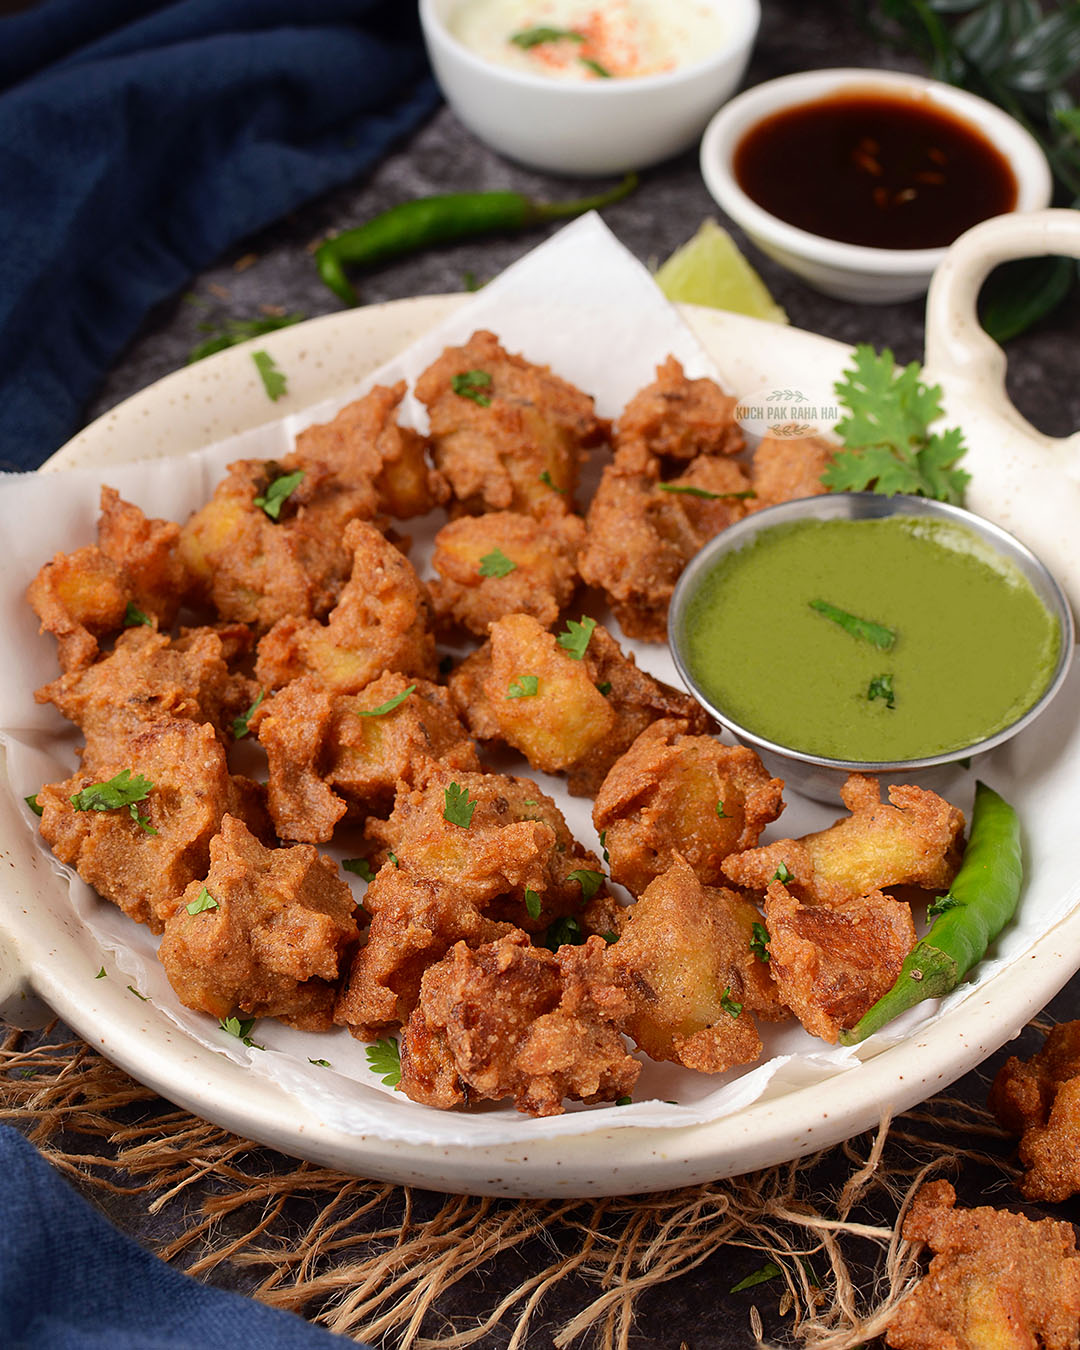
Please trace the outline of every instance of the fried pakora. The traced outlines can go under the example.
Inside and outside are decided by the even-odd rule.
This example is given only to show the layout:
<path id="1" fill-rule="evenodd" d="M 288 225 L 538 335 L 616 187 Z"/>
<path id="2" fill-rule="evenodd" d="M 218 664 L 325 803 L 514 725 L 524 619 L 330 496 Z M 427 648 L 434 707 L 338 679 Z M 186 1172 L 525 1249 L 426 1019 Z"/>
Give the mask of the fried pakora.
<path id="1" fill-rule="evenodd" d="M 256 676 L 262 686 L 276 689 L 303 675 L 311 675 L 329 689 L 341 693 L 355 693 L 388 670 L 434 678 L 436 671 L 434 636 L 430 633 L 431 605 L 427 589 L 404 554 L 368 522 L 357 520 L 346 526 L 342 542 L 352 559 L 349 580 L 325 625 L 311 618 L 282 617 L 259 643 Z"/>
<path id="2" fill-rule="evenodd" d="M 637 895 L 670 867 L 676 852 L 684 858 L 704 885 L 722 885 L 721 861 L 731 853 L 755 846 L 763 829 L 781 813 L 783 781 L 769 776 L 756 752 L 744 746 L 725 746 L 712 736 L 687 735 L 687 722 L 663 718 L 647 728 L 612 766 L 595 797 L 592 822 L 603 835 L 610 858 L 611 877 Z"/>
<path id="3" fill-rule="evenodd" d="M 759 1058 L 763 1047 L 751 1013 L 774 1019 L 786 1016 L 766 964 L 751 949 L 758 913 L 754 906 L 731 890 L 703 887 L 685 860 L 676 853 L 668 869 L 650 884 L 636 903 L 628 909 L 618 940 L 608 948 L 607 958 L 631 1001 L 632 1010 L 623 1027 L 652 1059 L 672 1061 L 703 1072 L 718 1073 Z"/>
<path id="4" fill-rule="evenodd" d="M 1022 1215 L 987 1207 L 956 1209 L 954 1188 L 940 1179 L 923 1185 L 904 1221 L 903 1237 L 911 1242 L 925 1242 L 935 1254 L 923 1279 L 899 1306 L 888 1327 L 886 1343 L 895 1350 L 1032 1350 L 1076 1350 L 1080 1342 L 1080 1266 L 1072 1224 L 1051 1219 L 1033 1221 Z"/>
<path id="5" fill-rule="evenodd" d="M 670 355 L 656 368 L 656 380 L 639 391 L 626 406 L 617 422 L 615 443 L 617 451 L 626 452 L 639 447 L 647 453 L 676 461 L 688 461 L 702 455 L 734 455 L 743 449 L 744 437 L 734 418 L 736 398 L 728 395 L 710 378 L 688 379 L 679 360 Z"/>
<path id="6" fill-rule="evenodd" d="M 612 1101 L 631 1093 L 641 1067 L 627 1052 L 617 1028 L 629 1009 L 627 996 L 605 968 L 603 940 L 593 936 L 581 947 L 562 947 L 556 955 L 532 946 L 521 932 L 473 949 L 461 942 L 423 975 L 419 1002 L 407 1025 L 401 1042 L 402 1090 L 412 1099 L 442 1108 L 512 1097 L 518 1110 L 537 1117 L 563 1113 L 563 1100 Z"/>
<path id="7" fill-rule="evenodd" d="M 162 628 L 171 628 L 187 592 L 188 578 L 179 550 L 180 528 L 175 522 L 147 517 L 139 507 L 122 499 L 115 489 L 104 485 L 101 490 L 101 513 L 98 524 L 98 543 L 103 553 L 121 566 L 132 582 L 134 606 L 146 615 L 156 619 Z"/>
<path id="8" fill-rule="evenodd" d="M 576 514 L 548 515 L 540 520 L 515 512 L 490 512 L 478 517 L 463 516 L 443 527 L 435 537 L 432 564 L 438 576 L 429 584 L 436 615 L 442 623 L 455 622 L 484 638 L 491 623 L 512 613 L 530 613 L 544 628 L 550 628 L 573 597 L 578 584 L 576 556 L 584 540 L 585 524 Z"/>
<path id="9" fill-rule="evenodd" d="M 448 347 L 418 379 L 414 393 L 428 407 L 435 464 L 449 482 L 459 511 L 471 514 L 509 510 L 539 516 L 572 508 L 579 470 L 588 449 L 606 441 L 609 425 L 596 417 L 592 399 L 545 367 L 505 351 L 492 333 L 480 329 L 461 347 Z"/>
<path id="10" fill-rule="evenodd" d="M 1057 1203 L 1065 1200 L 1080 1191 L 1080 1020 L 1053 1026 L 1042 1048 L 1027 1062 L 1012 1055 L 999 1070 L 992 1085 L 988 1102 L 991 1111 L 1006 1129 L 1020 1136 L 1019 1158 L 1026 1170 L 1019 1187 L 1027 1199 Z"/>
<path id="11" fill-rule="evenodd" d="M 209 846 L 210 870 L 187 885 L 166 925 L 158 954 L 173 988 L 183 1005 L 222 1019 L 236 1009 L 250 1016 L 273 1016 L 302 1029 L 327 1029 L 330 1025 L 339 971 L 358 936 L 353 895 L 332 861 L 307 844 L 286 848 L 265 848 L 238 819 L 226 814 Z"/>
<path id="12" fill-rule="evenodd" d="M 781 881 L 774 881 L 768 886 L 764 906 L 768 937 L 769 969 L 784 1002 L 790 1007 L 809 1032 L 835 1044 L 840 1031 L 851 1027 L 897 981 L 904 959 L 916 943 L 916 935 L 909 905 L 878 890 L 831 904 L 802 904 Z"/>
<path id="13" fill-rule="evenodd" d="M 750 476 L 754 496 L 749 502 L 747 510 L 751 512 L 794 499 L 824 494 L 827 490 L 820 478 L 833 458 L 834 447 L 820 437 L 782 437 L 767 435 L 753 451 Z"/>
<path id="14" fill-rule="evenodd" d="M 78 671 L 95 660 L 99 652 L 99 639 L 114 633 L 123 627 L 129 604 L 133 603 L 135 591 L 132 580 L 122 567 L 95 545 L 88 545 L 69 554 L 59 553 L 41 568 L 27 590 L 27 599 L 40 621 L 40 633 L 49 632 L 56 638 L 58 662 L 63 672 Z"/>
<path id="15" fill-rule="evenodd" d="M 391 809 L 398 784 L 410 785 L 430 762 L 439 761 L 456 770 L 480 771 L 475 748 L 444 689 L 428 681 L 388 672 L 355 695 L 334 694 L 309 675 L 295 680 L 259 706 L 250 722 L 267 753 L 269 765 L 268 804 L 280 838 L 323 843 L 332 837 L 334 827 L 350 807 L 355 815 L 385 814 Z"/>
<path id="16" fill-rule="evenodd" d="M 705 731 L 708 717 L 694 700 L 643 673 L 603 627 L 587 618 L 571 622 L 557 638 L 528 615 L 510 615 L 491 625 L 489 641 L 463 662 L 448 680 L 450 690 L 472 734 L 483 740 L 499 739 L 519 750 L 533 767 L 546 772 L 566 772 L 571 794 L 593 796 L 615 761 L 647 726 L 664 715 L 683 718 L 690 730 Z"/>
<path id="17" fill-rule="evenodd" d="M 888 791 L 889 804 L 882 803 L 877 778 L 852 773 L 841 790 L 842 801 L 851 813 L 830 827 L 795 840 L 786 839 L 727 857 L 722 864 L 725 875 L 737 886 L 762 892 L 779 872 L 794 895 L 807 904 L 836 904 L 878 889 L 907 884 L 940 892 L 948 889 L 959 866 L 964 815 L 936 793 L 910 785 L 891 786 Z"/>

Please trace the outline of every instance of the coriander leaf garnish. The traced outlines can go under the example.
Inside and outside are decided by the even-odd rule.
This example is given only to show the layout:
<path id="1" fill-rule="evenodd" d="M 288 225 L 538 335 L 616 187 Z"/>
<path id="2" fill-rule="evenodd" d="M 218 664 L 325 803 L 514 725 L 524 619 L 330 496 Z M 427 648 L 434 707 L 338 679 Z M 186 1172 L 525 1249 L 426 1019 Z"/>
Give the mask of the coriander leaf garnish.
<path id="1" fill-rule="evenodd" d="M 849 412 L 834 428 L 845 448 L 836 453 L 820 479 L 831 490 L 850 491 L 872 490 L 887 496 L 902 492 L 960 504 L 970 475 L 954 466 L 965 453 L 962 433 L 957 429 L 931 434 L 929 426 L 942 415 L 940 386 L 927 387 L 920 379 L 920 367 L 916 361 L 897 371 L 892 351 L 884 349 L 879 356 L 867 343 L 855 348 L 853 366 L 834 387 L 839 401 Z"/>
<path id="2" fill-rule="evenodd" d="M 488 391 L 492 384 L 492 378 L 489 372 L 476 369 L 454 375 L 450 381 L 452 391 L 460 396 L 470 399 L 482 407 L 489 407 L 492 401 Z"/>
<path id="3" fill-rule="evenodd" d="M 789 869 L 785 863 L 781 861 L 771 879 L 785 884 L 793 879 L 793 874 Z"/>
<path id="4" fill-rule="evenodd" d="M 524 895 L 525 904 L 528 915 L 534 920 L 539 918 L 541 911 L 541 901 L 538 893 L 526 887 Z"/>
<path id="5" fill-rule="evenodd" d="M 632 1102 L 632 1097 L 625 1095 L 619 1097 L 614 1100 L 614 1105 L 618 1107 L 629 1106 Z"/>
<path id="6" fill-rule="evenodd" d="M 43 814 L 43 808 L 40 804 L 38 798 L 38 794 L 34 794 L 23 798 L 30 809 L 40 818 Z"/>
<path id="7" fill-rule="evenodd" d="M 895 705 L 895 695 L 893 685 L 893 677 L 890 673 L 871 679 L 868 687 L 867 696 L 868 700 L 885 699 L 887 709 L 893 709 Z"/>
<path id="8" fill-rule="evenodd" d="M 193 916 L 220 908 L 219 902 L 210 894 L 207 888 L 203 886 L 195 900 L 191 902 L 185 907 L 188 914 Z"/>
<path id="9" fill-rule="evenodd" d="M 563 945 L 582 945 L 586 939 L 577 920 L 571 917 L 560 916 L 549 926 L 539 944 L 555 952 Z"/>
<path id="10" fill-rule="evenodd" d="M 765 925 L 756 921 L 752 925 L 752 936 L 748 946 L 760 962 L 766 963 L 770 962 L 770 954 L 768 950 L 769 933 Z"/>
<path id="11" fill-rule="evenodd" d="M 817 599 L 809 602 L 810 607 L 842 628 L 853 637 L 867 641 L 882 650 L 890 650 L 895 643 L 897 635 L 895 631 L 873 621 L 862 619 L 824 600 Z"/>
<path id="12" fill-rule="evenodd" d="M 478 571 L 480 576 L 502 578 L 517 569 L 517 565 L 497 547 L 480 559 Z"/>
<path id="13" fill-rule="evenodd" d="M 604 941 L 609 945 L 616 943 L 618 941 L 619 935 L 615 932 L 611 930 L 607 930 L 601 935 Z"/>
<path id="14" fill-rule="evenodd" d="M 445 789 L 444 798 L 444 809 L 443 816 L 448 822 L 466 829 L 470 827 L 477 800 L 469 800 L 468 790 L 453 782 Z"/>
<path id="15" fill-rule="evenodd" d="M 599 836 L 599 840 L 602 852 L 603 860 L 606 864 L 610 865 L 610 857 L 609 852 L 606 846 L 606 839 L 607 831 L 605 830 L 600 832 Z"/>
<path id="16" fill-rule="evenodd" d="M 728 819 L 730 818 L 725 811 L 724 806 L 724 800 L 720 800 L 716 803 L 715 812 L 719 819 Z"/>
<path id="17" fill-rule="evenodd" d="M 344 859 L 341 864 L 343 869 L 360 877 L 366 882 L 371 882 L 376 876 L 367 859 L 361 858 Z"/>
<path id="18" fill-rule="evenodd" d="M 401 1075 L 400 1053 L 398 1043 L 394 1038 L 379 1039 L 364 1048 L 371 1071 L 380 1077 L 384 1085 L 395 1087 L 400 1083 Z"/>
<path id="19" fill-rule="evenodd" d="M 254 504 L 262 508 L 271 519 L 278 520 L 282 506 L 305 476 L 305 470 L 298 470 L 289 474 L 279 476 L 270 482 L 264 494 L 254 497 Z"/>
<path id="20" fill-rule="evenodd" d="M 249 319 L 228 319 L 222 330 L 209 337 L 192 349 L 188 357 L 188 364 L 192 364 L 206 357 L 250 339 L 294 324 L 306 317 L 300 313 L 286 315 L 265 316 Z M 213 333 L 213 324 L 202 323 L 198 326 L 202 331 Z M 198 296 L 193 298 L 192 303 L 200 303 Z"/>
<path id="21" fill-rule="evenodd" d="M 232 727 L 234 739 L 239 740 L 249 735 L 249 723 L 252 716 L 260 705 L 264 697 L 264 692 L 261 688 L 256 697 L 248 709 L 242 714 L 233 719 Z"/>
<path id="22" fill-rule="evenodd" d="M 330 1068 L 332 1067 L 331 1062 L 325 1059 L 314 1059 L 309 1057 L 308 1063 L 316 1066 Z"/>
<path id="23" fill-rule="evenodd" d="M 398 694 L 377 707 L 369 710 L 358 710 L 358 715 L 366 717 L 376 717 L 385 715 L 398 707 L 414 692 L 417 686 L 414 682 Z"/>
<path id="24" fill-rule="evenodd" d="M 287 378 L 277 367 L 272 357 L 264 349 L 252 353 L 252 358 L 267 394 L 271 401 L 276 401 L 287 392 Z"/>
<path id="25" fill-rule="evenodd" d="M 138 608 L 134 603 L 129 601 L 127 604 L 124 617 L 124 626 L 129 627 L 139 625 L 153 626 L 153 620 Z"/>
<path id="26" fill-rule="evenodd" d="M 257 1020 L 253 1017 L 241 1021 L 237 1016 L 232 1016 L 219 1021 L 219 1028 L 240 1040 L 247 1047 L 265 1050 L 265 1046 L 257 1044 L 251 1039 L 250 1034 Z"/>
<path id="27" fill-rule="evenodd" d="M 396 869 L 400 869 L 400 862 L 396 854 L 392 851 L 388 849 L 387 854 L 389 860 Z"/>
<path id="28" fill-rule="evenodd" d="M 138 998 L 142 1001 L 149 1001 L 148 997 L 144 995 L 137 989 L 133 986 L 129 984 L 127 987 L 128 991 L 133 993 Z"/>
<path id="29" fill-rule="evenodd" d="M 737 1018 L 741 1013 L 743 1007 L 742 1003 L 735 1000 L 732 995 L 732 991 L 730 986 L 726 987 L 720 1000 L 721 1008 L 733 1018 Z"/>
<path id="30" fill-rule="evenodd" d="M 604 873 L 582 868 L 568 873 L 568 879 L 578 881 L 581 886 L 583 895 L 583 903 L 588 903 L 595 895 L 605 880 Z"/>
<path id="31" fill-rule="evenodd" d="M 573 659 L 582 660 L 593 632 L 597 625 L 596 620 L 583 615 L 579 623 L 568 619 L 565 631 L 557 636 L 557 644 Z"/>
<path id="32" fill-rule="evenodd" d="M 138 811 L 136 803 L 146 799 L 154 784 L 141 775 L 132 776 L 131 771 L 126 769 L 121 771 L 110 780 L 90 785 L 69 798 L 77 811 L 91 810 L 98 811 L 118 810 L 127 807 L 132 819 L 148 834 L 157 834 L 156 830 L 149 823 L 149 819 Z"/>
<path id="33" fill-rule="evenodd" d="M 689 484 L 684 484 L 659 482 L 656 485 L 659 490 L 670 493 L 686 495 L 706 499 L 742 500 L 755 498 L 757 494 L 752 490 L 725 492 L 718 492 L 709 490 Z"/>
<path id="34" fill-rule="evenodd" d="M 935 900 L 927 909 L 927 917 L 935 917 L 960 906 L 962 902 L 958 900 L 950 894 L 946 893 Z"/>
<path id="35" fill-rule="evenodd" d="M 568 40 L 578 43 L 585 42 L 585 35 L 574 30 L 557 28 L 548 26 L 536 26 L 518 32 L 512 35 L 509 40 L 516 45 L 525 50 L 544 43 L 562 40 Z"/>
<path id="36" fill-rule="evenodd" d="M 761 1267 L 750 1274 L 730 1289 L 729 1293 L 741 1292 L 777 1277 L 782 1273 L 780 1267 L 770 1260 Z"/>
<path id="37" fill-rule="evenodd" d="M 107 977 L 107 973 L 105 967 L 101 966 L 98 972 L 95 976 L 95 980 Z"/>
<path id="38" fill-rule="evenodd" d="M 538 677 L 534 675 L 523 675 L 510 683 L 506 697 L 507 700 L 535 696 L 538 692 Z"/>
<path id="39" fill-rule="evenodd" d="M 557 485 L 553 480 L 549 471 L 546 469 L 539 474 L 539 481 L 547 486 L 560 493 L 565 494 L 565 489 Z"/>
<path id="40" fill-rule="evenodd" d="M 596 684 L 596 688 L 602 695 L 606 697 L 611 693 L 612 685 L 610 681 L 604 681 Z"/>
<path id="41" fill-rule="evenodd" d="M 602 78 L 611 78 L 611 72 L 598 62 L 590 58 L 584 57 L 579 57 L 580 63 L 596 75 Z"/>

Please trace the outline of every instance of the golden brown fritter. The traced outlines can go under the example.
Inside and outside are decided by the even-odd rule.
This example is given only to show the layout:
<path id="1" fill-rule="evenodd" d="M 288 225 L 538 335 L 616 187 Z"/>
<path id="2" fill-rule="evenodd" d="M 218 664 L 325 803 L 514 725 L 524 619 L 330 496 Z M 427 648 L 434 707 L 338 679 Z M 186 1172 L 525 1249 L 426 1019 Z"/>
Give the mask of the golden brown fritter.
<path id="1" fill-rule="evenodd" d="M 633 1005 L 623 1027 L 652 1059 L 676 1062 L 703 1072 L 717 1073 L 757 1060 L 763 1048 L 751 1014 L 755 1011 L 772 1018 L 785 1016 L 766 965 L 752 952 L 753 924 L 759 917 L 754 906 L 729 890 L 702 887 L 687 863 L 676 854 L 669 869 L 649 885 L 640 899 L 626 913 L 620 936 L 607 952 L 608 961 Z"/>
<path id="2" fill-rule="evenodd" d="M 388 813 L 398 784 L 411 785 L 428 764 L 439 760 L 454 769 L 480 771 L 478 757 L 445 689 L 428 681 L 388 672 L 355 695 L 334 694 L 308 675 L 293 681 L 259 707 L 250 722 L 269 758 L 269 806 L 280 838 L 324 843 L 348 808 L 357 816 Z M 395 702 L 384 714 L 374 711 Z"/>
<path id="3" fill-rule="evenodd" d="M 444 623 L 455 622 L 483 638 L 492 622 L 512 613 L 529 613 L 545 628 L 551 627 L 572 599 L 578 584 L 576 557 L 584 539 L 584 522 L 576 514 L 548 515 L 541 520 L 516 512 L 490 512 L 478 517 L 462 517 L 443 527 L 435 537 L 432 564 L 439 576 L 429 584 L 436 615 Z"/>
<path id="4" fill-rule="evenodd" d="M 641 1067 L 628 1053 L 616 1028 L 629 1009 L 628 998 L 604 968 L 604 940 L 593 937 L 582 947 L 564 947 L 555 955 L 529 945 L 526 935 L 516 932 L 472 950 L 461 942 L 423 976 L 420 1000 L 407 1025 L 401 1044 L 402 1090 L 414 1100 L 442 1108 L 512 1097 L 518 1110 L 534 1116 L 560 1115 L 564 1098 L 609 1102 L 631 1093 Z"/>
<path id="5" fill-rule="evenodd" d="M 640 390 L 629 402 L 618 420 L 615 443 L 618 451 L 640 446 L 649 453 L 680 461 L 690 460 L 700 455 L 734 455 L 743 448 L 744 438 L 733 416 L 737 399 L 728 395 L 710 378 L 688 379 L 680 362 L 670 354 L 657 368 L 656 381 Z"/>
<path id="6" fill-rule="evenodd" d="M 330 467 L 342 482 L 353 485 L 371 482 L 376 490 L 379 510 L 398 519 L 423 514 L 449 499 L 449 487 L 443 476 L 427 464 L 428 439 L 416 431 L 398 424 L 394 416 L 407 388 L 403 380 L 391 387 L 375 386 L 367 395 L 346 405 L 330 422 L 311 426 L 297 435 L 294 467 L 302 467 L 309 463 L 323 463 Z"/>
<path id="7" fill-rule="evenodd" d="M 820 479 L 832 459 L 835 448 L 822 438 L 812 436 L 793 438 L 769 436 L 763 438 L 752 454 L 751 483 L 755 496 L 747 505 L 750 512 L 794 499 L 823 494 L 828 491 Z"/>
<path id="8" fill-rule="evenodd" d="M 339 972 L 358 936 L 351 889 L 339 876 L 336 864 L 309 845 L 266 849 L 238 819 L 226 814 L 209 846 L 210 864 L 207 875 L 189 883 L 167 925 L 158 953 L 173 988 L 183 1005 L 222 1019 L 236 1009 L 250 1016 L 274 1016 L 303 1029 L 329 1028 Z"/>
<path id="9" fill-rule="evenodd" d="M 942 892 L 950 886 L 959 864 L 964 815 L 936 793 L 907 784 L 888 788 L 889 804 L 881 803 L 878 779 L 852 773 L 840 793 L 851 815 L 822 830 L 795 840 L 785 839 L 729 857 L 723 863 L 724 874 L 739 887 L 763 891 L 783 864 L 791 891 L 805 902 L 835 904 L 880 888 L 907 884 Z"/>
<path id="10" fill-rule="evenodd" d="M 210 842 L 226 812 L 240 815 L 259 797 L 247 784 L 230 779 L 225 750 L 212 726 L 173 716 L 142 724 L 138 730 L 100 750 L 91 772 L 85 767 L 64 782 L 43 787 L 37 795 L 42 810 L 41 833 L 60 861 L 73 866 L 83 880 L 134 919 L 159 934 L 191 881 L 206 874 Z M 77 810 L 70 798 L 94 784 L 108 782 L 125 770 L 149 780 L 153 787 L 134 809 L 146 824 L 141 824 L 127 808 Z"/>
<path id="11" fill-rule="evenodd" d="M 1019 1187 L 1028 1199 L 1059 1203 L 1080 1191 L 1080 1020 L 1053 1026 L 1039 1052 L 1026 1062 L 1012 1055 L 997 1073 L 989 1094 L 989 1108 L 1006 1129 L 1020 1136 L 1019 1157 L 1026 1170 Z"/>
<path id="12" fill-rule="evenodd" d="M 259 643 L 256 677 L 265 688 L 278 688 L 308 673 L 333 692 L 355 693 L 388 670 L 435 678 L 436 666 L 434 638 L 429 630 L 431 610 L 429 594 L 408 559 L 370 523 L 358 520 L 347 525 L 342 541 L 352 560 L 350 577 L 325 625 L 308 618 L 282 617 Z"/>
<path id="13" fill-rule="evenodd" d="M 414 393 L 428 408 L 435 463 L 450 483 L 458 508 L 473 515 L 486 510 L 523 512 L 537 516 L 572 509 L 580 465 L 587 449 L 605 441 L 609 425 L 596 417 L 592 399 L 546 368 L 504 351 L 493 333 L 479 330 L 461 347 L 448 347 L 418 379 Z"/>
<path id="14" fill-rule="evenodd" d="M 648 727 L 613 765 L 596 795 L 592 823 L 604 834 L 612 878 L 637 895 L 671 866 L 675 852 L 682 856 L 704 885 L 721 885 L 724 879 L 720 864 L 729 854 L 755 846 L 763 828 L 778 817 L 782 809 L 783 780 L 770 778 L 756 753 L 747 747 L 722 745 L 715 737 L 687 735 L 687 722 L 664 718 Z"/>
<path id="15" fill-rule="evenodd" d="M 156 619 L 162 628 L 172 627 L 188 587 L 187 575 L 179 550 L 180 526 L 174 522 L 146 517 L 140 508 L 123 500 L 115 489 L 104 485 L 101 490 L 101 514 L 98 524 L 98 545 L 103 553 L 121 566 L 131 579 L 135 606 L 148 616 Z"/>
<path id="16" fill-rule="evenodd" d="M 231 673 L 225 659 L 226 643 L 211 629 L 193 630 L 178 642 L 142 624 L 122 632 L 111 652 L 90 666 L 65 674 L 34 693 L 38 703 L 52 702 L 62 714 L 81 728 L 88 744 L 83 754 L 83 767 L 88 770 L 110 757 L 113 740 L 135 733 L 140 725 L 164 717 L 182 717 L 199 723 L 210 722 L 224 740 L 232 740 L 232 720 L 247 709 L 257 694 L 257 685 L 245 677 Z"/>
<path id="17" fill-rule="evenodd" d="M 583 616 L 557 636 L 545 631 L 535 619 L 519 613 L 492 624 L 488 641 L 450 676 L 449 688 L 472 734 L 483 740 L 499 739 L 519 750 L 534 768 L 547 772 L 566 772 L 571 794 L 594 795 L 614 762 L 647 726 L 662 716 L 682 717 L 693 731 L 705 731 L 708 717 L 694 700 L 643 673 L 604 628 Z M 578 659 L 570 651 L 579 649 L 587 635 L 583 653 Z"/>
<path id="18" fill-rule="evenodd" d="M 769 884 L 765 899 L 765 917 L 768 933 L 769 969 L 783 999 L 809 1032 L 835 1044 L 840 1030 L 850 1028 L 896 982 L 904 959 L 917 941 L 909 905 L 877 890 L 833 904 L 803 905 L 780 880 Z"/>
<path id="19" fill-rule="evenodd" d="M 681 473 L 662 484 L 659 459 L 620 452 L 613 464 L 606 466 L 586 519 L 586 542 L 577 562 L 584 581 L 603 590 L 625 635 L 650 641 L 666 640 L 668 607 L 676 584 L 689 559 L 710 539 L 746 513 L 750 483 L 742 468 L 732 460 L 700 455 Z"/>
<path id="20" fill-rule="evenodd" d="M 68 554 L 58 553 L 40 569 L 27 590 L 27 599 L 40 621 L 40 633 L 50 632 L 58 641 L 57 655 L 61 671 L 77 671 L 93 662 L 99 653 L 99 639 L 123 628 L 128 606 L 134 599 L 134 585 L 126 571 L 98 547 L 91 544 Z"/>
<path id="21" fill-rule="evenodd" d="M 954 1188 L 940 1179 L 923 1185 L 904 1221 L 903 1237 L 911 1242 L 926 1242 L 935 1254 L 923 1279 L 899 1306 L 890 1323 L 885 1341 L 894 1350 L 1053 1350 L 1076 1350 L 1080 1343 L 1080 1267 L 1072 1224 L 1051 1219 L 1033 1221 L 1022 1215 L 987 1207 L 956 1209 Z"/>

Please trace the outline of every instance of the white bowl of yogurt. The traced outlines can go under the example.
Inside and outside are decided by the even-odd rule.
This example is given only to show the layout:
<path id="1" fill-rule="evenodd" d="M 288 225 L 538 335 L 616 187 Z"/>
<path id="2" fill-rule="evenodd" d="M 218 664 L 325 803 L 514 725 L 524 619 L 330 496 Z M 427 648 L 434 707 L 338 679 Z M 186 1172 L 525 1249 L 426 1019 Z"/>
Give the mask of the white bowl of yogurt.
<path id="1" fill-rule="evenodd" d="M 697 141 L 711 116 L 734 92 L 746 67 L 760 20 L 759 0 L 420 0 L 420 13 L 431 63 L 448 103 L 466 127 L 498 152 L 533 168 L 574 175 L 610 174 L 645 167 L 685 150 Z"/>

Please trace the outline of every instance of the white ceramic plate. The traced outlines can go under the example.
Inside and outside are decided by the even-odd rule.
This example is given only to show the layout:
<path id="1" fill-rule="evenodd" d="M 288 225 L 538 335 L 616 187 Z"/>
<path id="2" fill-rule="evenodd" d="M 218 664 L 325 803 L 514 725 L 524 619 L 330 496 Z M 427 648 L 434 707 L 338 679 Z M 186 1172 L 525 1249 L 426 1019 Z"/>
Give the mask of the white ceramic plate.
<path id="1" fill-rule="evenodd" d="M 120 980 L 91 978 L 100 954 L 59 897 L 59 880 L 36 850 L 22 818 L 0 811 L 0 859 L 7 882 L 0 897 L 0 1009 L 14 1020 L 31 1021 L 42 1000 L 101 1052 L 167 1098 L 238 1133 L 299 1157 L 363 1175 L 450 1191 L 535 1196 L 581 1196 L 665 1189 L 766 1166 L 833 1143 L 874 1125 L 885 1108 L 904 1109 L 955 1080 L 1013 1035 L 1076 969 L 1080 940 L 1080 913 L 1074 908 L 1064 920 L 925 1031 L 873 1056 L 825 1085 L 777 1085 L 751 1106 L 711 1124 L 665 1128 L 596 1128 L 583 1112 L 580 1134 L 508 1145 L 440 1147 L 341 1132 L 292 1094 L 188 1038 L 154 1004 L 134 1002 Z M 47 467 L 104 466 L 138 458 L 178 455 L 266 420 L 267 402 L 246 349 L 236 348 L 171 376 L 132 398 L 80 433 Z M 430 297 L 331 315 L 258 340 L 289 375 L 289 395 L 273 408 L 274 416 L 299 409 L 350 386 L 452 311 L 460 297 Z M 818 336 L 688 306 L 686 316 L 734 390 L 755 391 L 798 377 L 802 389 L 828 390 L 844 364 L 848 349 Z M 1034 802 L 1044 759 L 1053 759 L 1046 736 L 1020 763 Z M 1077 704 L 1076 683 L 1058 702 Z M 1062 878 L 1076 871 L 1059 858 Z"/>

